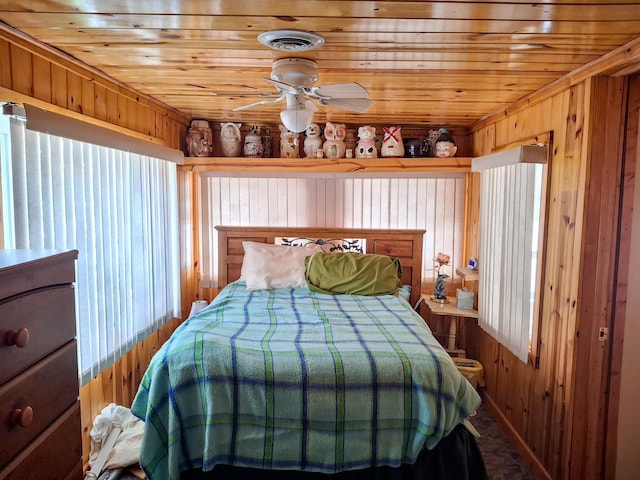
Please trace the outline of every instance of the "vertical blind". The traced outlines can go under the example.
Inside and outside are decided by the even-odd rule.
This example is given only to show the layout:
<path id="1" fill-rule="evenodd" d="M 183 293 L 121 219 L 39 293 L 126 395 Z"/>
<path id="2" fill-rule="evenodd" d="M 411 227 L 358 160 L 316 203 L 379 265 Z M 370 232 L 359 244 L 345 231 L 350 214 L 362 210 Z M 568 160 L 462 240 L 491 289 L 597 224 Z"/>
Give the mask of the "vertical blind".
<path id="1" fill-rule="evenodd" d="M 535 163 L 518 163 L 481 170 L 480 205 L 479 264 L 478 298 L 479 325 L 526 364 L 528 359 L 530 337 L 534 320 L 534 309 L 536 298 L 536 280 L 543 178 L 543 165 Z"/>
<path id="2" fill-rule="evenodd" d="M 180 304 L 177 223 L 177 184 L 176 165 L 170 162 L 26 130 L 22 120 L 12 118 L 10 132 L 11 153 L 2 157 L 3 205 L 8 206 L 5 219 L 13 228 L 5 228 L 5 248 L 37 249 L 48 248 L 78 250 L 76 293 L 77 326 L 79 361 L 83 384 L 126 352 L 136 343 L 169 319 L 180 314 Z"/>
<path id="3" fill-rule="evenodd" d="M 400 229 L 425 229 L 423 252 L 423 278 L 430 279 L 433 275 L 433 259 L 439 251 L 451 254 L 453 266 L 462 262 L 464 217 L 465 180 L 463 175 L 443 178 L 355 178 L 316 175 L 305 177 L 246 177 L 210 176 L 202 178 L 202 229 L 201 233 L 202 257 L 201 258 L 203 287 L 217 287 L 217 248 L 216 225 L 236 226 L 325 227 Z"/>

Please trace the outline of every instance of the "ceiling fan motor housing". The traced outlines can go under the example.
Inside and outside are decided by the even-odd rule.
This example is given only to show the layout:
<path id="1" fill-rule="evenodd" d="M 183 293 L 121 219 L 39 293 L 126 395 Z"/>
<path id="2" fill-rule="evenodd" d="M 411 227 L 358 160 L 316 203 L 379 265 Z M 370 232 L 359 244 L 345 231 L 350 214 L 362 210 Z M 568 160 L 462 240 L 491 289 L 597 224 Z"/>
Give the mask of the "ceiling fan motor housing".
<path id="1" fill-rule="evenodd" d="M 310 89 L 318 79 L 318 71 L 316 62 L 309 59 L 293 57 L 279 59 L 274 61 L 272 68 L 271 79 L 295 86 L 302 86 Z"/>

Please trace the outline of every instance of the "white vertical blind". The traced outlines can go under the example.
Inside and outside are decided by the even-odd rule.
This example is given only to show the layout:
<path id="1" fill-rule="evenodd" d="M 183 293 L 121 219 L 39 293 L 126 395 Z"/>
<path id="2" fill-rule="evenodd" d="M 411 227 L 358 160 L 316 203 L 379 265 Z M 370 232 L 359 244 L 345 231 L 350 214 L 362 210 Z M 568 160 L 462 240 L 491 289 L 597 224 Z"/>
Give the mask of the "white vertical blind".
<path id="1" fill-rule="evenodd" d="M 351 228 L 426 229 L 424 240 L 423 278 L 432 279 L 433 258 L 440 251 L 452 254 L 452 265 L 462 265 L 465 187 L 464 175 L 442 178 L 413 178 L 343 177 L 315 175 L 306 177 L 247 177 L 205 176 L 201 181 L 203 218 L 201 235 L 203 284 L 204 288 L 217 286 L 217 240 L 216 225 L 238 226 L 337 227 Z"/>
<path id="2" fill-rule="evenodd" d="M 535 163 L 518 163 L 481 170 L 480 205 L 479 267 L 478 297 L 479 325 L 526 364 L 528 360 L 530 333 L 534 318 L 537 254 L 540 231 L 540 205 L 543 180 L 543 165 Z"/>
<path id="3" fill-rule="evenodd" d="M 167 320 L 180 314 L 177 212 L 177 177 L 174 163 L 25 130 L 23 120 L 11 119 L 11 156 L 2 160 L 3 180 L 8 181 L 12 188 L 3 190 L 3 203 L 10 207 L 14 230 L 5 229 L 5 244 L 7 248 L 42 249 L 40 248 L 78 249 L 76 294 L 77 326 L 80 367 L 83 383 L 128 351 L 134 344 Z"/>

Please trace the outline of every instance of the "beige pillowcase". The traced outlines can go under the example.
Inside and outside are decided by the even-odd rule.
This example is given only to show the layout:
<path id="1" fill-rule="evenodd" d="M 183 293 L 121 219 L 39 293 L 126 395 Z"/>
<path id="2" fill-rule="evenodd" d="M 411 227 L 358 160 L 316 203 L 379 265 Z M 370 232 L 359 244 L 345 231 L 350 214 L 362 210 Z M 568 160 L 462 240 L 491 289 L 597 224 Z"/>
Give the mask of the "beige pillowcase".
<path id="1" fill-rule="evenodd" d="M 282 288 L 294 288 L 307 286 L 305 275 L 305 258 L 319 251 L 323 251 L 319 245 L 313 245 L 309 247 L 297 247 L 276 245 L 257 242 L 243 241 L 244 257 L 242 265 L 240 279 L 245 281 L 248 290 L 256 290 Z"/>

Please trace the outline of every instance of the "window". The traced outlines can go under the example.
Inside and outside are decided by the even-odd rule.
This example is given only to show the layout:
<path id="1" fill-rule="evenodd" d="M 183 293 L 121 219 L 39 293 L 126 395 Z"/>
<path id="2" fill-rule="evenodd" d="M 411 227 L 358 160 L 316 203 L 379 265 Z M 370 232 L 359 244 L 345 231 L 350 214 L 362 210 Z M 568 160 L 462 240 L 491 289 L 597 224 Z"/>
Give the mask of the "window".
<path id="1" fill-rule="evenodd" d="M 3 233 L 5 248 L 49 248 L 78 250 L 76 294 L 77 329 L 80 370 L 83 384 L 126 352 L 136 343 L 180 311 L 177 224 L 177 184 L 175 163 L 26 130 L 23 120 L 0 116 L 0 155 L 2 179 Z"/>
<path id="2" fill-rule="evenodd" d="M 539 296 L 541 281 L 541 246 L 544 235 L 547 175 L 547 148 L 532 145 L 533 151 L 526 147 L 474 159 L 472 169 L 480 172 L 480 217 L 478 297 L 479 325 L 526 364 L 535 349 L 539 304 Z"/>
<path id="3" fill-rule="evenodd" d="M 456 174 L 435 176 L 431 175 L 392 178 L 314 174 L 309 176 L 250 177 L 203 176 L 201 181 L 202 199 L 202 286 L 217 287 L 217 239 L 214 226 L 219 225 L 234 226 L 300 226 L 359 228 L 425 229 L 423 249 L 423 280 L 433 281 L 433 259 L 440 250 L 452 255 L 452 264 L 463 264 L 465 197 L 466 186 L 464 175 Z"/>

